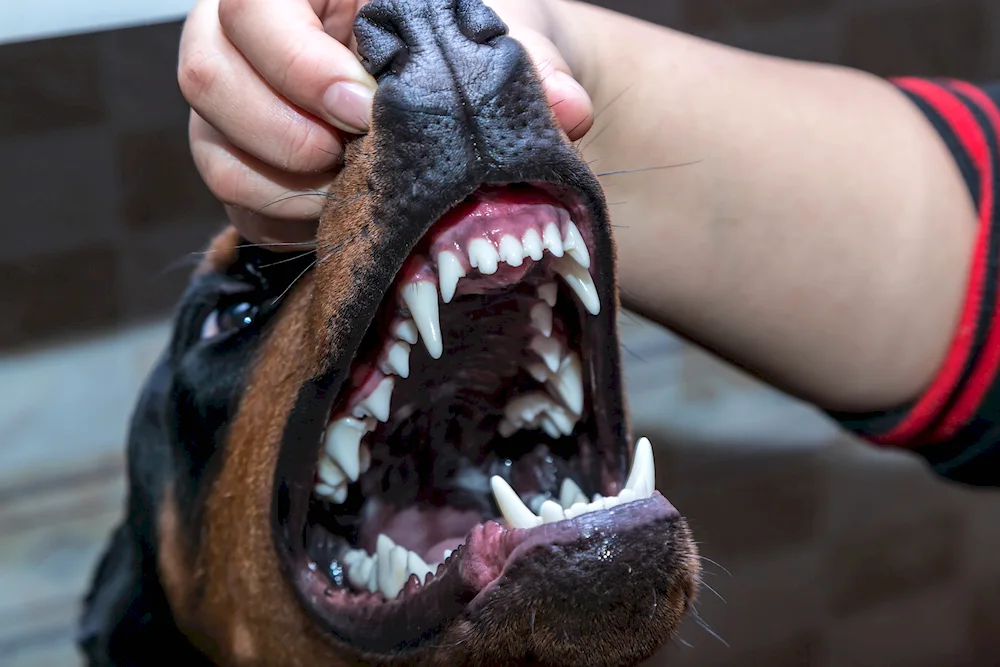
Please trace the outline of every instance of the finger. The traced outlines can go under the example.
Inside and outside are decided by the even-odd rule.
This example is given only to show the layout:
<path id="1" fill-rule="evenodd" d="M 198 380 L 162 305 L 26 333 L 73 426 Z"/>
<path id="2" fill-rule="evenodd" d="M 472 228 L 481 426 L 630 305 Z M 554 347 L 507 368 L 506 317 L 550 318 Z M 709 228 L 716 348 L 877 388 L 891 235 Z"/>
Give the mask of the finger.
<path id="1" fill-rule="evenodd" d="M 367 131 L 370 120 L 372 99 L 376 84 L 349 48 L 326 33 L 318 16 L 307 0 L 220 0 L 219 17 L 224 33 L 264 79 L 282 95 L 297 105 L 345 131 L 359 133 Z"/>
<path id="2" fill-rule="evenodd" d="M 189 130 L 193 159 L 203 179 L 213 194 L 224 203 L 246 209 L 257 215 L 264 215 L 281 220 L 313 221 L 319 218 L 324 205 L 330 199 L 327 192 L 332 176 L 328 174 L 290 174 L 265 164 L 232 144 L 198 115 L 192 112 Z"/>
<path id="3" fill-rule="evenodd" d="M 312 172 L 330 169 L 336 162 L 344 147 L 339 132 L 324 122 L 296 108 L 280 97 L 266 84 L 222 33 L 217 21 L 217 1 L 200 3 L 193 9 L 185 26 L 181 41 L 178 80 L 182 92 L 194 110 L 238 147 L 263 161 L 289 171 Z"/>
<path id="4" fill-rule="evenodd" d="M 593 103 L 585 89 L 575 80 L 568 65 L 554 44 L 540 33 L 514 24 L 509 27 L 509 35 L 521 43 L 535 63 L 549 103 L 560 125 L 573 141 L 583 137 L 593 125 L 594 114 Z"/>

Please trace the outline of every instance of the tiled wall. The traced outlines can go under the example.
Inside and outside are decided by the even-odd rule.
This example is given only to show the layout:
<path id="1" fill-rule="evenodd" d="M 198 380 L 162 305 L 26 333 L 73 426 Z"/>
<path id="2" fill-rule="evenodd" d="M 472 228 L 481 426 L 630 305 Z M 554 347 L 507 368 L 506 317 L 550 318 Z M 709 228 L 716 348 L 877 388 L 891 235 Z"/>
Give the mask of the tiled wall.
<path id="1" fill-rule="evenodd" d="M 174 82 L 179 23 L 0 46 L 0 198 L 4 208 L 0 225 L 0 275 L 5 276 L 4 317 L 0 319 L 0 348 L 35 344 L 45 339 L 146 318 L 168 310 L 185 279 L 187 262 L 221 221 L 220 208 L 200 182 L 186 148 L 186 108 Z M 1000 4 L 992 0 L 613 0 L 602 0 L 607 6 L 743 47 L 782 55 L 850 64 L 882 74 L 945 74 L 976 78 L 1000 75 Z"/>

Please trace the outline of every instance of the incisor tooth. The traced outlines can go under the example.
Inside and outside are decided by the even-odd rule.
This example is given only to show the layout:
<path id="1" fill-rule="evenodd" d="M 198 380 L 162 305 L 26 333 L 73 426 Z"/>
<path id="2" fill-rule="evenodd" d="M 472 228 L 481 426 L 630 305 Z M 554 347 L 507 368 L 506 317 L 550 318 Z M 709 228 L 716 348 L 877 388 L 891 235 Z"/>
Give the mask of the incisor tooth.
<path id="1" fill-rule="evenodd" d="M 408 580 L 410 574 L 415 574 L 422 585 L 427 575 L 435 570 L 430 566 L 416 553 L 412 551 L 408 551 L 407 556 L 407 563 L 406 567 Z"/>
<path id="2" fill-rule="evenodd" d="M 631 470 L 626 483 L 625 488 L 633 491 L 637 499 L 647 498 L 651 496 L 655 488 L 655 471 L 652 448 L 648 439 L 643 437 L 636 443 Z"/>
<path id="3" fill-rule="evenodd" d="M 403 287 L 402 297 L 407 307 L 410 311 L 421 338 L 430 356 L 435 359 L 439 359 L 443 352 L 443 344 L 439 314 L 438 297 L 437 289 L 434 283 L 422 280 L 409 283 Z"/>
<path id="4" fill-rule="evenodd" d="M 564 508 L 569 508 L 574 504 L 579 502 L 586 503 L 586 496 L 576 483 L 571 479 L 567 477 L 563 481 L 560 488 L 559 503 Z"/>
<path id="5" fill-rule="evenodd" d="M 562 345 L 558 340 L 541 335 L 537 335 L 532 337 L 529 345 L 532 350 L 536 352 L 552 373 L 558 370 L 562 354 Z"/>
<path id="6" fill-rule="evenodd" d="M 375 388 L 360 404 L 370 414 L 383 423 L 388 420 L 390 413 L 391 400 L 394 384 L 392 377 L 384 377 Z"/>
<path id="7" fill-rule="evenodd" d="M 573 415 L 579 417 L 582 413 L 584 399 L 582 377 L 582 364 L 579 356 L 576 352 L 572 352 L 563 359 L 557 372 L 550 377 L 547 383 L 548 389 L 562 401 Z"/>
<path id="8" fill-rule="evenodd" d="M 543 523 L 552 523 L 564 520 L 565 516 L 563 509 L 560 504 L 551 500 L 547 500 L 542 503 L 539 513 Z"/>
<path id="9" fill-rule="evenodd" d="M 561 259 L 554 260 L 553 265 L 555 270 L 576 294 L 587 311 L 592 315 L 599 315 L 601 307 L 595 284 L 588 270 L 583 267 L 572 257 L 566 257 Z"/>
<path id="10" fill-rule="evenodd" d="M 544 248 L 550 251 L 556 257 L 561 258 L 564 252 L 561 235 L 555 222 L 550 222 L 544 227 L 542 237 Z"/>
<path id="11" fill-rule="evenodd" d="M 406 379 L 409 374 L 409 360 L 411 348 L 409 344 L 404 341 L 398 340 L 392 342 L 383 352 L 379 361 L 379 368 L 385 375 L 394 374 Z"/>
<path id="12" fill-rule="evenodd" d="M 554 282 L 549 282 L 539 285 L 537 288 L 537 295 L 551 307 L 554 307 L 557 301 L 558 289 L 558 285 Z"/>
<path id="13" fill-rule="evenodd" d="M 590 269 L 591 260 L 589 251 L 581 235 L 577 226 L 570 220 L 567 224 L 566 234 L 563 238 L 563 244 L 564 250 L 582 266 L 587 269 Z"/>
<path id="14" fill-rule="evenodd" d="M 498 253 L 492 242 L 484 238 L 475 238 L 469 242 L 468 246 L 469 258 L 471 266 L 478 269 L 481 274 L 486 275 L 490 275 L 496 272 L 498 267 L 499 257 Z"/>
<path id="15" fill-rule="evenodd" d="M 499 245 L 499 259 L 511 266 L 518 267 L 523 263 L 524 251 L 520 241 L 512 235 L 503 235 Z"/>
<path id="16" fill-rule="evenodd" d="M 525 255 L 529 256 L 532 260 L 537 261 L 541 260 L 544 252 L 541 237 L 537 230 L 533 228 L 529 228 L 524 234 L 522 238 L 522 245 Z"/>
<path id="17" fill-rule="evenodd" d="M 532 306 L 530 310 L 530 319 L 533 326 L 544 335 L 548 337 L 552 335 L 553 317 L 552 307 L 543 301 L 539 301 Z"/>
<path id="18" fill-rule="evenodd" d="M 490 481 L 495 500 L 504 518 L 511 528 L 525 529 L 539 526 L 542 520 L 530 510 L 505 480 L 498 476 L 493 476 Z"/>
<path id="19" fill-rule="evenodd" d="M 360 471 L 359 458 L 360 440 L 368 430 L 366 423 L 353 417 L 345 417 L 336 420 L 328 427 L 324 447 L 327 454 L 340 468 L 350 481 L 357 481 Z"/>
<path id="20" fill-rule="evenodd" d="M 393 328 L 393 335 L 399 339 L 406 342 L 411 345 L 415 344 L 418 340 L 418 333 L 415 323 L 410 319 L 404 319 L 397 322 Z"/>
<path id="21" fill-rule="evenodd" d="M 456 291 L 459 280 L 466 275 L 465 269 L 457 255 L 450 251 L 443 251 L 438 254 L 438 275 L 441 293 L 441 297 L 444 303 L 449 303 L 453 298 Z"/>

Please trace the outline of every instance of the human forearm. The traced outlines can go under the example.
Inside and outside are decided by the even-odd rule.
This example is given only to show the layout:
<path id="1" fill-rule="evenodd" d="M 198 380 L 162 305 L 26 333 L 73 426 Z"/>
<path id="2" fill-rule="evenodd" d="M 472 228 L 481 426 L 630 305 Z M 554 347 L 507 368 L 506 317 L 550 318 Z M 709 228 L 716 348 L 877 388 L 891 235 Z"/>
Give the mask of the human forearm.
<path id="1" fill-rule="evenodd" d="M 599 122 L 581 145 L 599 173 L 633 169 L 652 169 L 603 177 L 615 222 L 623 302 L 790 391 L 830 409 L 864 410 L 888 407 L 914 397 L 932 378 L 948 347 L 962 305 L 976 215 L 959 173 L 939 138 L 912 104 L 887 83 L 856 72 L 747 54 L 581 4 L 555 4 L 558 18 L 556 40 L 594 100 Z"/>

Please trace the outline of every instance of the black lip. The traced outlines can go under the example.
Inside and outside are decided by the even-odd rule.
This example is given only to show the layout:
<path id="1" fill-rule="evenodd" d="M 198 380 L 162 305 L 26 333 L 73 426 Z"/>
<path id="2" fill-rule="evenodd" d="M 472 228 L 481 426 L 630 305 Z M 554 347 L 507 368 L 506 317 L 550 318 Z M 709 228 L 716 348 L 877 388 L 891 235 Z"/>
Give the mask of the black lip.
<path id="1" fill-rule="evenodd" d="M 399 649 L 398 637 L 387 636 L 379 630 L 388 623 L 357 623 L 346 613 L 334 617 L 318 611 L 302 575 L 308 561 L 301 535 L 305 526 L 315 457 L 328 416 L 349 374 L 349 368 L 397 271 L 429 228 L 449 210 L 485 184 L 502 185 L 529 182 L 562 192 L 560 199 L 567 202 L 567 191 L 576 202 L 573 207 L 586 213 L 591 223 L 582 232 L 596 251 L 591 269 L 601 301 L 601 326 L 583 326 L 583 346 L 600 352 L 590 355 L 589 386 L 618 389 L 602 392 L 602 401 L 594 402 L 591 418 L 596 426 L 595 441 L 603 443 L 597 450 L 605 457 L 604 468 L 618 481 L 625 480 L 629 451 L 622 396 L 616 319 L 617 305 L 613 250 L 602 191 L 590 173 L 570 169 L 566 179 L 536 178 L 492 179 L 469 187 L 457 200 L 438 207 L 435 213 L 393 262 L 395 267 L 374 308 L 366 309 L 363 322 L 359 322 L 342 360 L 329 360 L 326 371 L 302 386 L 286 424 L 276 467 L 272 511 L 273 538 L 285 579 L 291 582 L 307 612 L 336 637 L 363 650 L 389 652 Z M 434 609 L 436 622 L 443 623 L 460 613 L 477 591 L 468 591 L 454 600 L 454 604 L 437 604 Z"/>

